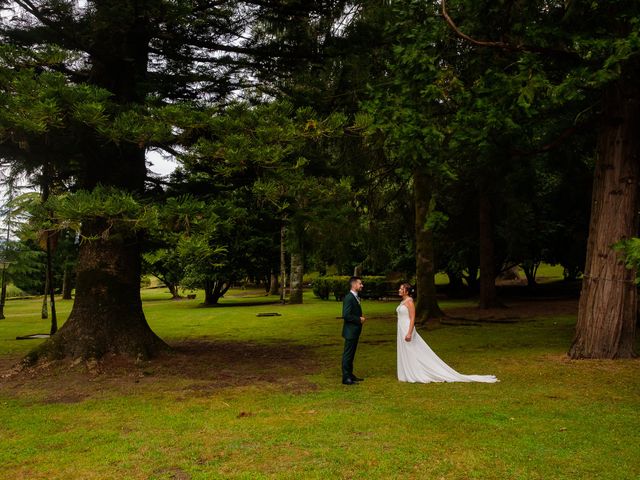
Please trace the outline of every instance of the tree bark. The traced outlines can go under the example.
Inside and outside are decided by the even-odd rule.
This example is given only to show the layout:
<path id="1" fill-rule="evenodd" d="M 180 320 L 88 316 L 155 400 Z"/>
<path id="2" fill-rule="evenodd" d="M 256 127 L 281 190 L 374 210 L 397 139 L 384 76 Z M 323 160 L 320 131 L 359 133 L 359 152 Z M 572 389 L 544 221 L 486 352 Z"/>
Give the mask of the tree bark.
<path id="1" fill-rule="evenodd" d="M 210 306 L 218 304 L 219 299 L 223 297 L 224 295 L 229 289 L 231 285 L 231 281 L 227 280 L 213 280 L 205 282 L 205 296 L 204 305 Z"/>
<path id="2" fill-rule="evenodd" d="M 11 230 L 11 209 L 8 209 L 6 219 L 5 217 L 6 227 L 6 234 L 3 254 L 2 255 L 2 259 L 3 263 L 0 278 L 0 319 L 5 319 L 4 309 L 6 304 L 7 290 L 6 274 L 7 272 L 7 256 Z M 9 182 L 7 196 L 9 202 L 14 199 L 13 190 L 13 182 Z"/>
<path id="3" fill-rule="evenodd" d="M 270 283 L 269 290 L 268 294 L 271 296 L 272 295 L 277 295 L 279 292 L 279 284 L 278 277 L 275 272 L 272 271 L 270 274 Z"/>
<path id="4" fill-rule="evenodd" d="M 290 286 L 290 304 L 303 304 L 303 272 L 304 274 L 303 255 L 301 252 L 291 254 L 291 263 Z"/>
<path id="5" fill-rule="evenodd" d="M 486 309 L 502 306 L 498 300 L 495 282 L 496 276 L 492 214 L 491 200 L 485 191 L 481 191 L 479 197 L 479 246 L 480 268 L 480 287 L 479 308 Z"/>
<path id="6" fill-rule="evenodd" d="M 637 79 L 633 78 L 613 85 L 604 96 L 603 124 L 599 132 L 592 198 L 592 205 L 587 252 L 575 337 L 569 351 L 570 357 L 575 359 L 586 358 L 629 358 L 635 356 L 634 348 L 637 302 L 636 271 L 625 267 L 623 253 L 612 250 L 615 243 L 638 235 L 638 180 L 640 156 L 640 90 L 637 85 Z"/>
<path id="7" fill-rule="evenodd" d="M 50 295 L 51 313 L 51 318 L 50 335 L 54 335 L 58 329 L 54 289 L 54 282 L 52 260 L 52 238 L 51 232 L 46 232 L 46 246 L 47 268 L 47 283 L 49 287 L 49 291 L 46 293 Z"/>
<path id="8" fill-rule="evenodd" d="M 7 288 L 6 281 L 6 267 L 3 267 L 0 276 L 0 281 L 1 285 L 0 292 L 0 319 L 5 319 L 4 310 L 5 305 L 6 301 Z"/>
<path id="9" fill-rule="evenodd" d="M 416 243 L 416 323 L 423 324 L 430 320 L 441 318 L 445 315 L 440 308 L 436 297 L 435 278 L 436 273 L 434 256 L 433 233 L 432 229 L 428 224 L 428 219 L 434 208 L 432 183 L 430 177 L 422 172 L 415 172 L 414 177 L 415 225 Z"/>
<path id="10" fill-rule="evenodd" d="M 173 301 L 174 300 L 178 300 L 182 298 L 183 297 L 179 295 L 178 289 L 178 285 L 172 282 L 164 281 L 165 285 L 168 289 L 172 296 Z"/>
<path id="11" fill-rule="evenodd" d="M 49 281 L 49 277 L 47 273 L 45 271 L 45 286 L 42 305 L 41 310 L 41 319 L 48 319 L 48 303 Z"/>
<path id="12" fill-rule="evenodd" d="M 527 286 L 530 288 L 536 287 L 537 283 L 536 278 L 537 272 L 540 262 L 525 262 L 521 265 L 525 275 L 527 282 Z"/>
<path id="13" fill-rule="evenodd" d="M 65 265 L 63 274 L 62 297 L 63 300 L 71 300 L 72 296 L 73 282 L 72 283 L 73 267 L 70 265 Z"/>
<path id="14" fill-rule="evenodd" d="M 281 276 L 280 285 L 280 302 L 284 304 L 286 295 L 286 259 L 285 250 L 286 228 L 283 222 L 281 226 L 280 237 L 280 278 Z"/>

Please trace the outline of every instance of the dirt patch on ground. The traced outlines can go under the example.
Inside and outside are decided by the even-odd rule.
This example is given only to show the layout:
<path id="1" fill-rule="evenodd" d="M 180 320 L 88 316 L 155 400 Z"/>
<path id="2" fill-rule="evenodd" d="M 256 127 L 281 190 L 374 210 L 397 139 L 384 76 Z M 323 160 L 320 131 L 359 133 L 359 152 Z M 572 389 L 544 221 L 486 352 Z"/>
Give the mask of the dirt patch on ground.
<path id="1" fill-rule="evenodd" d="M 174 395 L 177 399 L 185 397 L 206 396 L 225 388 L 258 385 L 294 393 L 304 393 L 318 388 L 306 377 L 320 370 L 319 361 L 310 347 L 286 343 L 260 344 L 248 342 L 190 341 L 172 343 L 173 350 L 150 361 L 137 361 L 128 357 L 109 355 L 99 361 L 70 360 L 41 363 L 36 366 L 22 369 L 14 366 L 20 361 L 20 357 L 2 358 L 0 365 L 0 388 L 4 393 L 36 403 L 75 403 L 112 393 L 118 394 L 139 392 L 143 394 L 158 393 Z"/>
<path id="2" fill-rule="evenodd" d="M 534 299 L 530 300 L 515 300 L 507 301 L 502 308 L 495 308 L 483 310 L 476 307 L 463 307 L 446 309 L 445 313 L 450 317 L 443 321 L 445 324 L 449 322 L 454 324 L 458 321 L 463 322 L 475 322 L 480 323 L 484 322 L 509 323 L 553 316 L 558 316 L 577 315 L 578 303 L 578 299 Z"/>

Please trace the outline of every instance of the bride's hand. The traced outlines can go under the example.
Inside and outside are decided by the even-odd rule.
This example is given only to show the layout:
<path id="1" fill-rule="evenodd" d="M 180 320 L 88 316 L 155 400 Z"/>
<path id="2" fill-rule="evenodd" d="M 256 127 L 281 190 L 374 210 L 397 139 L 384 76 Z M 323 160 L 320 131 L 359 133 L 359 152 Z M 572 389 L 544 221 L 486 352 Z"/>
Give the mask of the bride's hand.
<path id="1" fill-rule="evenodd" d="M 412 338 L 412 335 L 411 334 L 407 334 L 405 337 L 405 341 L 410 342 Z"/>

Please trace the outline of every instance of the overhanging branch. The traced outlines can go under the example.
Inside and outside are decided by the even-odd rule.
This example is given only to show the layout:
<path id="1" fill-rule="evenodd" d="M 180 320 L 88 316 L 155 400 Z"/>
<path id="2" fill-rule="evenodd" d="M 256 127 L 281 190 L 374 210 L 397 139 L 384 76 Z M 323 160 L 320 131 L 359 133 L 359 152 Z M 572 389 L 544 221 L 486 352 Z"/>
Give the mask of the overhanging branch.
<path id="1" fill-rule="evenodd" d="M 475 45 L 487 47 L 495 47 L 509 50 L 514 49 L 514 46 L 508 44 L 503 42 L 483 41 L 475 39 L 464 33 L 458 28 L 449 15 L 446 9 L 446 1 L 442 0 L 442 14 L 444 18 L 452 30 L 461 38 Z"/>
<path id="2" fill-rule="evenodd" d="M 446 7 L 446 0 L 442 0 L 442 15 L 449 26 L 456 35 L 472 44 L 483 47 L 496 48 L 512 51 L 549 54 L 549 55 L 560 56 L 564 57 L 568 56 L 577 58 L 579 56 L 577 52 L 571 50 L 547 48 L 529 45 L 515 45 L 510 43 L 480 40 L 478 40 L 466 34 L 459 29 L 448 13 Z"/>

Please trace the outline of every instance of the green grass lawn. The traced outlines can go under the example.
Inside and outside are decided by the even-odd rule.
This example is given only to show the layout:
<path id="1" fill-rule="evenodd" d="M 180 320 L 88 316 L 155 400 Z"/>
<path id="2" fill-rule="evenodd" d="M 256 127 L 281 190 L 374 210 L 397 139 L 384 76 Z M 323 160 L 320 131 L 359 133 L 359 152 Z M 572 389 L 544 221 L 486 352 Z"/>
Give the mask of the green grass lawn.
<path id="1" fill-rule="evenodd" d="M 564 355 L 571 341 L 575 317 L 551 315 L 509 324 L 447 327 L 421 333 L 439 355 L 461 373 L 497 374 L 500 384 L 403 384 L 395 378 L 395 302 L 364 302 L 367 321 L 356 358 L 356 373 L 367 378 L 361 385 L 346 388 L 340 384 L 341 326 L 339 303 L 306 297 L 304 306 L 282 306 L 255 292 L 231 291 L 219 307 L 203 308 L 197 300 L 174 302 L 164 290 L 143 290 L 146 315 L 153 329 L 175 348 L 175 352 L 152 362 L 125 362 L 109 358 L 102 364 L 52 365 L 0 379 L 0 479 L 203 479 L 306 478 L 546 479 L 640 479 L 640 361 L 568 361 Z M 5 371 L 39 341 L 16 341 L 15 336 L 48 331 L 47 321 L 39 320 L 40 300 L 15 300 L 6 304 L 7 319 L 0 321 L 0 365 Z M 58 302 L 58 311 L 64 319 L 72 302 Z M 444 310 L 473 304 L 468 302 L 444 303 Z M 256 317 L 259 312 L 278 312 L 282 316 Z"/>

